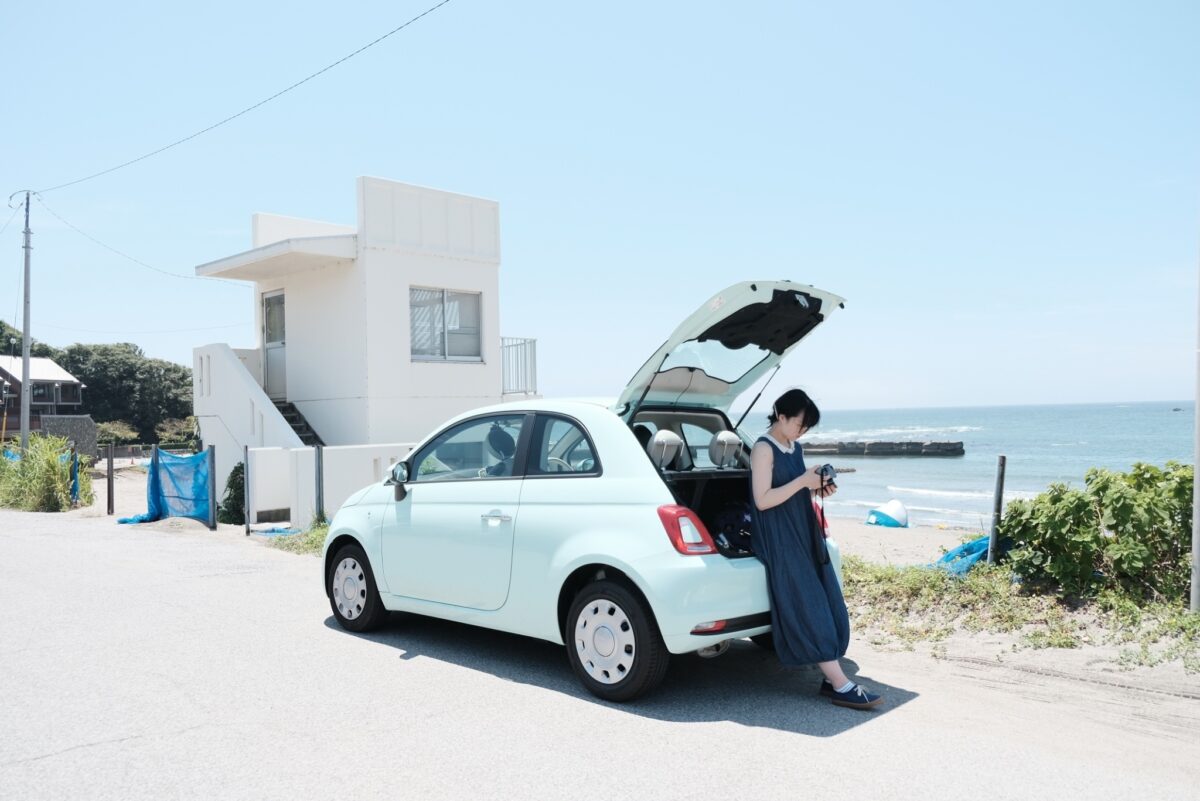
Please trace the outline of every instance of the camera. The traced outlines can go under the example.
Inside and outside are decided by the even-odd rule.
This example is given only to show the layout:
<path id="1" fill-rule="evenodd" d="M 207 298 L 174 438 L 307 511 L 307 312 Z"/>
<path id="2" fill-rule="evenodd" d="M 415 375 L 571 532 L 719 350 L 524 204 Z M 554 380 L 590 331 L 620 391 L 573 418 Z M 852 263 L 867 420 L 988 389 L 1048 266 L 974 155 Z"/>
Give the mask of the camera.
<path id="1" fill-rule="evenodd" d="M 815 472 L 822 477 L 824 484 L 834 485 L 837 474 L 836 469 L 830 464 L 825 464 L 815 468 Z"/>

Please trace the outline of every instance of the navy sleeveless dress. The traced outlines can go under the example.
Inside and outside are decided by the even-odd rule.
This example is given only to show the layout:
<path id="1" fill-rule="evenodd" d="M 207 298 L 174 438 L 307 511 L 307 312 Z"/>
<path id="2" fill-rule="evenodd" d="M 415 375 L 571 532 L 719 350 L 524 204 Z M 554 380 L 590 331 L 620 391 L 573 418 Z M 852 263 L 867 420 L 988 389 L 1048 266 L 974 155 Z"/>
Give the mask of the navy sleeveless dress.
<path id="1" fill-rule="evenodd" d="M 753 527 L 752 540 L 755 553 L 766 569 L 771 605 L 771 619 L 775 649 L 783 665 L 798 666 L 834 660 L 843 656 L 848 648 L 850 629 L 846 605 L 813 511 L 811 491 L 803 488 L 782 504 L 762 511 L 752 503 Z M 757 440 L 772 445 L 774 458 L 771 487 L 776 488 L 790 482 L 805 472 L 802 448 L 798 446 L 789 454 L 767 435 Z"/>

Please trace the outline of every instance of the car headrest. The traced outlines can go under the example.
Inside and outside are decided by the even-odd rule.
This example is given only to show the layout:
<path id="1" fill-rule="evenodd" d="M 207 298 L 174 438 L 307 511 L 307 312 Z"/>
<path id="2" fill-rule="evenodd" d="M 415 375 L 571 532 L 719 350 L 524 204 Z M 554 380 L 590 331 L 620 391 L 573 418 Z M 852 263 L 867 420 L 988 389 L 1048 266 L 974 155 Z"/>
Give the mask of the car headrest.
<path id="1" fill-rule="evenodd" d="M 737 434 L 727 429 L 716 433 L 711 440 L 708 447 L 709 460 L 718 468 L 734 465 L 737 455 L 743 446 Z"/>
<path id="2" fill-rule="evenodd" d="M 663 469 L 673 461 L 678 454 L 682 446 L 682 440 L 678 435 L 671 431 L 663 429 L 655 432 L 646 449 L 652 460 L 658 468 Z"/>
<path id="3" fill-rule="evenodd" d="M 512 457 L 515 452 L 515 442 L 512 436 L 497 425 L 493 425 L 489 431 L 487 437 L 487 445 L 493 456 L 502 460 Z"/>

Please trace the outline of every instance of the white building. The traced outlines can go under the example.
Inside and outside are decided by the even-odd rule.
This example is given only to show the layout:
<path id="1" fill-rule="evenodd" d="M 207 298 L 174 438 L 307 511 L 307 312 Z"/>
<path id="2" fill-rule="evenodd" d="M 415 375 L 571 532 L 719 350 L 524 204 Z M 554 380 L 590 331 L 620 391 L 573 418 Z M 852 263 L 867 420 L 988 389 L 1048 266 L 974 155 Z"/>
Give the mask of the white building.
<path id="1" fill-rule="evenodd" d="M 296 448 L 308 443 L 334 446 L 413 442 L 446 418 L 474 407 L 536 394 L 535 340 L 501 338 L 498 298 L 500 253 L 497 202 L 364 176 L 357 180 L 357 227 L 264 214 L 252 215 L 252 249 L 195 267 L 197 275 L 253 282 L 258 342 L 254 348 L 234 350 L 220 343 L 194 349 L 194 409 L 205 445 L 217 445 L 218 490 L 246 446 Z"/>

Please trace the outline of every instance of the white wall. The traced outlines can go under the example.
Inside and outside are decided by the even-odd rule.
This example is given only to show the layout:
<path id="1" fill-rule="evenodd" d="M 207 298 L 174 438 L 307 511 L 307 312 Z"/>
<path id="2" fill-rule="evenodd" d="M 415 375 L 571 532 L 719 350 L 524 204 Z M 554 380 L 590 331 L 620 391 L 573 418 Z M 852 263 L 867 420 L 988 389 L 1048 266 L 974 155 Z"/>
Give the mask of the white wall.
<path id="1" fill-rule="evenodd" d="M 216 445 L 216 484 L 218 495 L 223 496 L 227 478 L 234 465 L 244 459 L 243 446 L 301 447 L 302 443 L 228 345 L 212 344 L 193 349 L 193 398 L 194 412 L 200 427 L 203 445 Z"/>
<path id="2" fill-rule="evenodd" d="M 329 444 L 351 444 L 369 441 L 367 405 L 367 317 L 363 310 L 365 290 L 362 268 L 356 261 L 293 274 L 277 281 L 257 284 L 258 305 L 257 316 L 261 320 L 262 295 L 281 288 L 285 296 L 287 399 L 294 403 L 323 441 Z"/>
<path id="3" fill-rule="evenodd" d="M 261 387 L 263 385 L 262 362 L 262 354 L 260 350 L 256 349 L 235 349 L 233 351 L 248 372 Z"/>
<path id="4" fill-rule="evenodd" d="M 255 522 L 259 511 L 286 508 L 290 510 L 289 526 L 305 531 L 311 526 L 316 514 L 316 455 L 313 447 L 287 448 L 250 448 L 249 455 L 250 504 L 247 508 L 248 519 Z M 411 451 L 414 443 L 394 443 L 376 445 L 327 447 L 322 449 L 323 467 L 323 501 L 326 518 L 331 518 L 350 495 L 366 486 L 383 480 L 393 464 L 402 459 Z"/>
<path id="5" fill-rule="evenodd" d="M 492 201 L 371 178 L 359 178 L 359 262 L 364 271 L 366 284 L 365 306 L 370 328 L 366 351 L 368 383 L 368 441 L 409 441 L 421 438 L 434 426 L 458 412 L 500 401 L 503 377 L 499 322 L 499 205 Z M 409 318 L 409 289 L 413 286 L 481 293 L 481 362 L 438 362 L 412 361 Z"/>
<path id="6" fill-rule="evenodd" d="M 354 227 L 326 222 L 265 213 L 254 213 L 252 217 L 252 247 L 259 247 L 292 238 L 346 234 L 354 234 Z"/>
<path id="7" fill-rule="evenodd" d="M 327 447 L 322 449 L 324 484 L 324 504 L 326 516 L 330 518 L 351 494 L 369 484 L 381 481 L 386 477 L 392 465 L 406 457 L 413 447 L 413 443 L 394 443 L 388 444 L 341 447 Z"/>
<path id="8" fill-rule="evenodd" d="M 292 449 L 275 447 L 269 448 L 253 448 L 248 449 L 248 462 L 247 480 L 249 487 L 249 503 L 246 510 L 247 518 L 252 523 L 257 522 L 257 511 L 290 508 L 292 497 Z"/>

